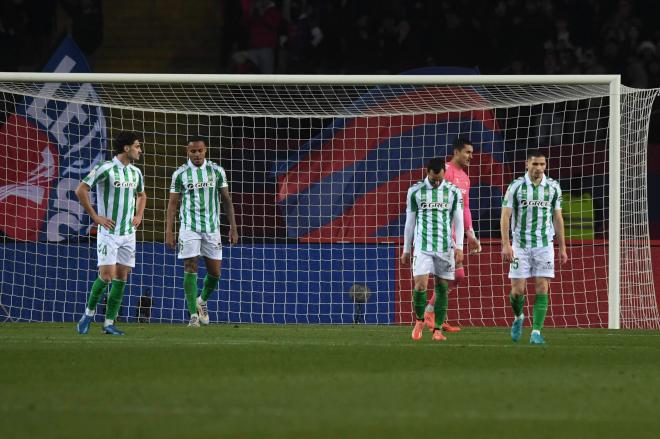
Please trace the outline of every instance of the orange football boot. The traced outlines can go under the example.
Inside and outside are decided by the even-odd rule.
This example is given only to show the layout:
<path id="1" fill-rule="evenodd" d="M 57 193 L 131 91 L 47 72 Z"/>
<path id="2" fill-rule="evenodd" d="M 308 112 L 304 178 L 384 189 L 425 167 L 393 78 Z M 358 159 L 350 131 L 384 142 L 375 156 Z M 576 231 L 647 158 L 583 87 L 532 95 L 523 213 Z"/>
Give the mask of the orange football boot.
<path id="1" fill-rule="evenodd" d="M 441 329 L 435 329 L 433 333 L 433 335 L 432 339 L 436 341 L 443 341 L 447 339 L 444 335 Z"/>
<path id="2" fill-rule="evenodd" d="M 422 334 L 424 327 L 424 321 L 422 320 L 416 320 L 415 325 L 412 332 L 412 339 L 415 340 L 419 340 L 422 338 Z"/>
<path id="3" fill-rule="evenodd" d="M 456 333 L 461 331 L 461 328 L 456 326 L 452 326 L 446 322 L 442 324 L 442 330 L 443 330 L 449 333 Z"/>
<path id="4" fill-rule="evenodd" d="M 427 327 L 432 332 L 435 327 L 435 313 L 432 311 L 428 311 L 424 313 L 424 322 Z"/>

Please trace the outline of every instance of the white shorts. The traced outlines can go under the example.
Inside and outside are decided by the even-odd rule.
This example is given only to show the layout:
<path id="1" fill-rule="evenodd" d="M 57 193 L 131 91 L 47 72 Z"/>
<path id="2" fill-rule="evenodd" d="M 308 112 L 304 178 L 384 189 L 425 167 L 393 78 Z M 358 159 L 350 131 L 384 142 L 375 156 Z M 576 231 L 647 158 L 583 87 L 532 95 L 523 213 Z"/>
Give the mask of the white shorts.
<path id="1" fill-rule="evenodd" d="M 554 248 L 550 246 L 535 248 L 526 248 L 522 249 L 515 246 L 513 248 L 514 258 L 510 265 L 509 278 L 514 279 L 525 279 L 535 277 L 554 278 Z"/>
<path id="2" fill-rule="evenodd" d="M 110 234 L 102 230 L 97 236 L 97 266 L 111 265 L 120 264 L 131 268 L 135 267 L 136 239 L 135 233 L 123 236 Z"/>
<path id="3" fill-rule="evenodd" d="M 413 256 L 413 276 L 432 274 L 446 280 L 455 280 L 455 263 L 454 250 L 451 249 L 447 252 L 430 252 L 416 251 Z"/>
<path id="4" fill-rule="evenodd" d="M 199 256 L 203 256 L 215 260 L 222 260 L 222 249 L 220 232 L 210 233 L 203 233 L 186 230 L 182 230 L 179 232 L 178 255 L 178 259 L 187 259 Z"/>

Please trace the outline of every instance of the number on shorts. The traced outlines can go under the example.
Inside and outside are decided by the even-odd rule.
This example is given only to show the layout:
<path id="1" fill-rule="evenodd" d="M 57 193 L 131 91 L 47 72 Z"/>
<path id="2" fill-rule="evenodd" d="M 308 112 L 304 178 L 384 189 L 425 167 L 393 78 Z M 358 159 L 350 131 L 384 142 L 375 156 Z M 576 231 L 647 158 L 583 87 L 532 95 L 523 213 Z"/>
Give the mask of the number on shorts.
<path id="1" fill-rule="evenodd" d="M 98 248 L 100 254 L 104 256 L 107 256 L 107 244 L 100 244 Z"/>
<path id="2" fill-rule="evenodd" d="M 519 268 L 519 258 L 513 258 L 510 264 L 511 264 L 511 266 L 514 270 Z"/>

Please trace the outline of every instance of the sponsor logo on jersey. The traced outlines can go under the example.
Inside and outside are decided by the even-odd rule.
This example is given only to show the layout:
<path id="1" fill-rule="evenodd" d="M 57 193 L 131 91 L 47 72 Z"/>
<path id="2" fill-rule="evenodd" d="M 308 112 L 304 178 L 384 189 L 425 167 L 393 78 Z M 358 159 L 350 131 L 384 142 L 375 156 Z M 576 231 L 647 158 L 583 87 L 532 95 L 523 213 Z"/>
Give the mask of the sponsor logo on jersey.
<path id="1" fill-rule="evenodd" d="M 522 200 L 521 202 L 521 206 L 524 207 L 535 207 L 546 208 L 550 208 L 551 204 L 551 202 L 549 201 L 535 200 Z"/>
<path id="2" fill-rule="evenodd" d="M 423 209 L 449 209 L 449 203 L 441 202 L 432 202 L 422 201 L 420 204 L 420 208 Z"/>
<path id="3" fill-rule="evenodd" d="M 137 182 L 129 182 L 115 181 L 114 183 L 114 187 L 117 188 L 125 188 L 136 189 L 137 187 Z"/>
<path id="4" fill-rule="evenodd" d="M 188 183 L 186 186 L 187 190 L 193 190 L 198 189 L 211 188 L 215 187 L 215 181 L 207 181 L 209 182 Z"/>

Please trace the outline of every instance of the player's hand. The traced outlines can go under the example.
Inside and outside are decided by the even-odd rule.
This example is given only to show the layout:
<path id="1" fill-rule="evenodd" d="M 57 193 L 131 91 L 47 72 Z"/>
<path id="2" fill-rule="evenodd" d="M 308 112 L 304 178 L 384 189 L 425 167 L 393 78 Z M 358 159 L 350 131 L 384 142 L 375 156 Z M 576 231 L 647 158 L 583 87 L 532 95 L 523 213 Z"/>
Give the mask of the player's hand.
<path id="1" fill-rule="evenodd" d="M 234 245 L 238 243 L 239 238 L 237 230 L 232 228 L 233 229 L 230 229 L 229 239 L 231 245 Z"/>
<path id="2" fill-rule="evenodd" d="M 115 223 L 112 219 L 105 217 L 103 217 L 98 215 L 92 218 L 92 220 L 97 224 L 106 228 L 106 229 L 110 230 L 114 229 L 115 225 Z"/>
<path id="3" fill-rule="evenodd" d="M 175 248 L 175 237 L 173 232 L 166 232 L 166 236 L 165 241 L 167 247 L 174 250 Z"/>
<path id="4" fill-rule="evenodd" d="M 137 215 L 133 217 L 132 223 L 135 228 L 138 228 L 140 225 L 142 221 L 142 216 L 137 216 Z"/>
<path id="5" fill-rule="evenodd" d="M 513 250 L 510 244 L 508 245 L 504 245 L 502 246 L 502 250 L 501 252 L 503 260 L 505 263 L 509 263 L 513 261 L 514 257 Z"/>
<path id="6" fill-rule="evenodd" d="M 456 249 L 455 252 L 455 262 L 456 266 L 458 266 L 462 265 L 463 260 L 464 256 L 463 251 L 462 249 Z"/>
<path id="7" fill-rule="evenodd" d="M 473 234 L 472 236 L 468 235 L 467 242 L 468 240 L 468 249 L 470 254 L 473 254 L 480 253 L 482 249 L 479 241 Z"/>
<path id="8" fill-rule="evenodd" d="M 400 263 L 403 265 L 409 265 L 411 260 L 411 254 L 408 252 L 403 252 L 400 258 Z"/>
<path id="9" fill-rule="evenodd" d="M 560 259 L 560 263 L 561 265 L 565 265 L 568 261 L 568 255 L 565 247 L 564 249 L 560 249 L 559 253 Z"/>

